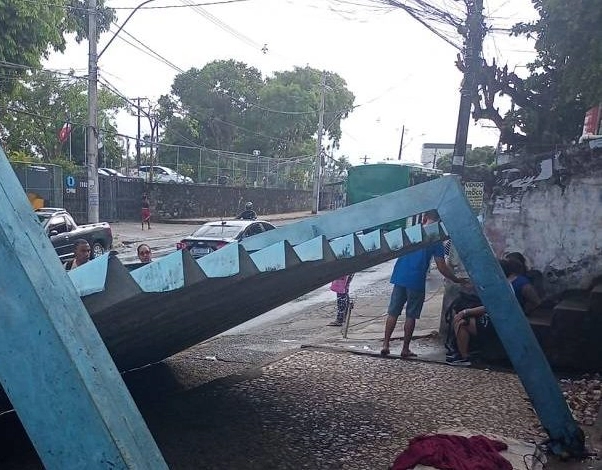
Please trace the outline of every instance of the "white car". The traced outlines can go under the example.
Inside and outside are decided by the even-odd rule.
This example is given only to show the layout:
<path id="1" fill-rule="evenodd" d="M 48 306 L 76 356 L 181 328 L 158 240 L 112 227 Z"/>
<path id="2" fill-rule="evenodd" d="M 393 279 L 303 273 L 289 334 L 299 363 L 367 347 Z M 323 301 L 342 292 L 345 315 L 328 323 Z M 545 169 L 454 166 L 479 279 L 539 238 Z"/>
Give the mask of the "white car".
<path id="1" fill-rule="evenodd" d="M 178 183 L 195 183 L 191 178 L 180 174 L 168 167 L 155 165 L 152 168 L 152 181 L 155 182 Z M 150 181 L 151 175 L 151 166 L 146 165 L 144 166 L 140 166 L 138 170 L 138 176 L 142 178 L 146 181 Z"/>
<path id="2" fill-rule="evenodd" d="M 206 223 L 202 225 L 191 235 L 183 239 L 176 245 L 176 249 L 190 250 L 191 255 L 195 258 L 200 258 L 229 244 L 243 240 L 245 238 L 265 232 L 277 228 L 270 223 L 260 220 L 226 220 Z"/>
<path id="3" fill-rule="evenodd" d="M 128 177 L 117 170 L 109 168 L 101 167 L 102 168 L 98 168 L 98 173 L 99 175 L 116 177 L 124 178 Z"/>

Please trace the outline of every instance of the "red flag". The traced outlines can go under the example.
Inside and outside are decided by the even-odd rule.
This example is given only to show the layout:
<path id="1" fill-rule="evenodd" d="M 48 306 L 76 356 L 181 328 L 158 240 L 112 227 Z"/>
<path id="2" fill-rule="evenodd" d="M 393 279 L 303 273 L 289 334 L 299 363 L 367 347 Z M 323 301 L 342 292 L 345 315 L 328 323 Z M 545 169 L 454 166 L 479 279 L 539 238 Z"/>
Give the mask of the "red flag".
<path id="1" fill-rule="evenodd" d="M 58 133 L 58 138 L 61 143 L 65 143 L 68 139 L 72 129 L 72 127 L 71 123 L 67 121 L 68 122 L 65 122 L 61 128 Z"/>

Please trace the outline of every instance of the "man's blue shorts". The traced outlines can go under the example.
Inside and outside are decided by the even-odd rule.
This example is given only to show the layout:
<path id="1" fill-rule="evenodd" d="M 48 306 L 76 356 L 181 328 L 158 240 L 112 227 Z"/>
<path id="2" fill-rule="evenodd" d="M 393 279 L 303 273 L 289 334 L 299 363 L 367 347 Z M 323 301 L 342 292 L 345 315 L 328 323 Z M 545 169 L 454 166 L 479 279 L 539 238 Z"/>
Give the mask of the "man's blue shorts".
<path id="1" fill-rule="evenodd" d="M 405 304 L 407 303 L 406 310 L 406 318 L 419 319 L 425 298 L 425 292 L 412 290 L 400 285 L 394 285 L 391 295 L 390 302 L 387 313 L 392 316 L 399 317 Z"/>

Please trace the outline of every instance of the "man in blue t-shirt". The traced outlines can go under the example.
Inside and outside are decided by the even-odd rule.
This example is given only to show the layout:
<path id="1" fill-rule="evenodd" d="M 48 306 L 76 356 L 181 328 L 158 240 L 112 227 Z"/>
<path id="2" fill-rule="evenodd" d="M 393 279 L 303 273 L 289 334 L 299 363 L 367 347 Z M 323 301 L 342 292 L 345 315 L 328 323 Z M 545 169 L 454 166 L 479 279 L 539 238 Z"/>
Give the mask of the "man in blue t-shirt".
<path id="1" fill-rule="evenodd" d="M 390 339 L 403 308 L 406 304 L 406 319 L 404 325 L 404 336 L 401 354 L 403 358 L 416 356 L 409 347 L 415 327 L 416 321 L 420 316 L 425 297 L 426 276 L 432 258 L 434 257 L 439 272 L 445 277 L 455 283 L 465 283 L 466 279 L 457 278 L 444 259 L 444 249 L 442 243 L 438 242 L 420 250 L 410 253 L 399 258 L 396 263 L 390 281 L 394 286 L 391 296 L 385 328 L 385 335 L 381 355 L 385 356 L 390 353 Z M 425 213 L 424 218 L 424 225 L 437 222 L 439 218 L 437 211 L 433 210 Z"/>

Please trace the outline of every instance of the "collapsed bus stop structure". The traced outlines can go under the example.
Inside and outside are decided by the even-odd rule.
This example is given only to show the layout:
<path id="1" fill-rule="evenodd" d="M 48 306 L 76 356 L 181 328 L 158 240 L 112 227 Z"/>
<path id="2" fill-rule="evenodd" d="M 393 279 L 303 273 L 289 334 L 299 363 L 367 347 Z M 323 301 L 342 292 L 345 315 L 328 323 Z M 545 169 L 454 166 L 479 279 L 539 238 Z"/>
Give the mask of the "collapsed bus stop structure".
<path id="1" fill-rule="evenodd" d="M 579 455 L 583 449 L 583 435 L 573 419 L 545 357 L 455 177 L 444 177 L 254 236 L 195 261 L 187 253 L 177 252 L 131 272 L 108 254 L 69 273 L 65 273 L 3 154 L 0 155 L 0 214 L 3 220 L 0 236 L 1 283 L 5 305 L 0 340 L 4 361 L 0 361 L 0 379 L 44 464 L 49 468 L 105 468 L 108 461 L 116 468 L 165 468 L 164 462 L 117 371 L 157 361 L 252 318 L 345 274 L 373 266 L 446 238 L 451 237 L 543 425 L 549 435 L 553 451 Z M 437 208 L 443 223 L 384 232 L 371 228 Z"/>

